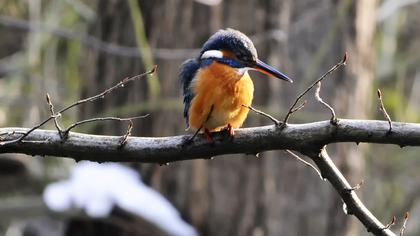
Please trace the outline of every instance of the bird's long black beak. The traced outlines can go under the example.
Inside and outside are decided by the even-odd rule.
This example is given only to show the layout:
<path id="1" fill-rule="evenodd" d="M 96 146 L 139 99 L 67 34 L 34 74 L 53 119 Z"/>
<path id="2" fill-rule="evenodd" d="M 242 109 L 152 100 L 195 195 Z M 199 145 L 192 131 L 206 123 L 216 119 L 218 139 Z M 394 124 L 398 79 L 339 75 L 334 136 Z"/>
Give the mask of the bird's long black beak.
<path id="1" fill-rule="evenodd" d="M 293 83 L 293 80 L 292 80 L 287 76 L 286 75 L 279 71 L 267 64 L 258 59 L 256 60 L 256 64 L 254 65 L 254 69 L 269 76 L 272 76 L 277 78 L 282 79 L 291 83 Z"/>

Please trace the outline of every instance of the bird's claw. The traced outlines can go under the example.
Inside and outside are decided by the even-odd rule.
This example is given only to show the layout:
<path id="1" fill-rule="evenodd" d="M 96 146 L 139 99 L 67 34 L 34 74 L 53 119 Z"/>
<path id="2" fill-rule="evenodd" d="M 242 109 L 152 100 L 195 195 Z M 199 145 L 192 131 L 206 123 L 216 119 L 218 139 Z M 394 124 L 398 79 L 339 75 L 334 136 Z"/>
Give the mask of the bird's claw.
<path id="1" fill-rule="evenodd" d="M 211 132 L 206 128 L 204 133 L 207 139 L 207 142 L 210 144 L 214 145 L 214 143 L 213 139 L 211 135 Z"/>

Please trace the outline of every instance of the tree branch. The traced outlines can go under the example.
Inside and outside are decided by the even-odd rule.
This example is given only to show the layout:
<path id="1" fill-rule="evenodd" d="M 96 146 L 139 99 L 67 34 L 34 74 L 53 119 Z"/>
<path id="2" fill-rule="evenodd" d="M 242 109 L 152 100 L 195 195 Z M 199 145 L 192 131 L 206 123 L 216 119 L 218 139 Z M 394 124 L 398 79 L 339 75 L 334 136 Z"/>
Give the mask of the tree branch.
<path id="1" fill-rule="evenodd" d="M 329 143 L 346 142 L 360 142 L 394 144 L 401 146 L 420 146 L 420 124 L 395 122 L 392 134 L 387 134 L 389 127 L 387 121 L 367 120 L 355 120 L 341 119 L 338 125 L 333 125 L 328 121 L 324 121 L 302 124 L 290 124 L 282 129 L 273 125 L 259 127 L 239 129 L 235 132 L 235 137 L 229 142 L 223 132 L 213 134 L 214 145 L 209 145 L 206 139 L 201 133 L 189 146 L 184 144 L 185 140 L 189 139 L 191 135 L 186 135 L 167 137 L 129 137 L 123 149 L 118 149 L 121 136 L 108 136 L 92 135 L 70 132 L 67 141 L 63 143 L 56 131 L 37 129 L 27 136 L 24 142 L 12 143 L 8 145 L 0 146 L 0 153 L 22 153 L 30 155 L 47 155 L 68 157 L 78 160 L 88 160 L 102 162 L 106 161 L 121 162 L 125 161 L 162 163 L 193 159 L 207 158 L 223 154 L 244 153 L 256 153 L 269 150 L 287 149 L 302 152 L 306 150 L 318 150 Z M 4 142 L 15 140 L 28 130 L 24 128 L 0 128 L 0 133 Z"/>
<path id="2" fill-rule="evenodd" d="M 351 186 L 332 161 L 324 147 L 317 152 L 313 151 L 305 152 L 303 153 L 308 156 L 313 160 L 320 170 L 323 177 L 329 181 L 340 196 L 342 200 L 343 200 L 347 210 L 347 214 L 352 215 L 358 218 L 360 222 L 362 222 L 367 230 L 372 233 L 376 235 L 385 236 L 395 236 L 395 234 L 391 231 L 378 220 L 364 205 L 361 200 L 360 200 Z"/>
<path id="3" fill-rule="evenodd" d="M 36 129 L 20 142 L 13 142 L 8 145 L 0 146 L 0 153 L 22 153 L 30 155 L 47 155 L 69 157 L 77 160 L 89 160 L 99 162 L 111 161 L 116 162 L 139 162 L 162 163 L 193 159 L 207 159 L 211 157 L 224 154 L 245 153 L 257 153 L 270 150 L 293 150 L 301 152 L 311 158 L 319 168 L 323 177 L 331 183 L 345 203 L 348 210 L 346 214 L 353 214 L 362 222 L 369 231 L 376 235 L 395 235 L 375 218 L 362 203 L 350 185 L 334 164 L 325 150 L 324 146 L 331 143 L 348 142 L 360 142 L 390 144 L 395 144 L 401 146 L 420 146 L 420 124 L 395 122 L 392 133 L 388 133 L 389 126 L 386 121 L 368 120 L 355 120 L 341 119 L 339 123 L 334 125 L 329 121 L 324 121 L 302 124 L 290 124 L 283 128 L 275 125 L 241 129 L 237 130 L 235 136 L 232 140 L 227 138 L 223 132 L 215 133 L 213 137 L 213 144 L 209 145 L 203 134 L 199 134 L 197 138 L 186 146 L 185 141 L 189 139 L 190 135 L 154 138 L 150 137 L 134 137 L 124 136 L 124 145 L 121 145 L 121 136 L 109 136 L 91 135 L 71 132 L 64 143 L 56 131 Z M 19 128 L 0 128 L 0 132 L 3 142 L 15 140 L 31 129 Z"/>
<path id="4" fill-rule="evenodd" d="M 81 160 L 121 162 L 129 161 L 136 162 L 167 163 L 176 161 L 202 158 L 209 159 L 218 155 L 240 153 L 257 153 L 270 150 L 285 150 L 295 157 L 311 167 L 323 178 L 328 180 L 336 190 L 344 202 L 348 214 L 353 214 L 364 224 L 368 231 L 376 235 L 396 235 L 389 229 L 391 224 L 384 226 L 363 204 L 354 192 L 358 187 L 352 188 L 331 160 L 325 148 L 327 144 L 341 142 L 396 144 L 402 146 L 420 146 L 420 124 L 395 122 L 393 128 L 388 115 L 389 127 L 384 121 L 366 120 L 341 120 L 337 123 L 334 111 L 329 105 L 323 102 L 319 94 L 320 88 L 320 81 L 338 68 L 346 63 L 347 53 L 342 60 L 321 77 L 298 97 L 291 107 L 282 124 L 272 116 L 251 107 L 249 109 L 272 120 L 276 125 L 243 129 L 237 130 L 234 140 L 226 137 L 225 132 L 221 132 L 213 134 L 213 141 L 210 145 L 206 138 L 200 133 L 197 139 L 192 139 L 189 135 L 155 138 L 131 137 L 132 119 L 145 117 L 117 118 L 113 117 L 95 118 L 76 122 L 63 131 L 58 123 L 57 118 L 62 113 L 76 106 L 102 98 L 112 91 L 122 87 L 129 82 L 154 72 L 156 67 L 150 71 L 137 76 L 125 79 L 99 94 L 76 102 L 56 112 L 48 94 L 47 99 L 51 116 L 32 128 L 0 128 L 0 153 L 22 153 L 30 155 L 69 157 L 77 161 Z M 297 106 L 298 101 L 318 83 L 315 95 L 316 99 L 330 109 L 332 116 L 331 120 L 304 124 L 286 124 L 291 114 L 302 108 L 304 104 Z M 105 136 L 76 133 L 70 133 L 71 129 L 81 124 L 103 120 L 109 120 L 130 121 L 125 136 Z M 313 159 L 319 170 L 289 150 L 298 151 Z M 38 129 L 43 125 L 53 119 L 58 132 Z M 380 91 L 378 90 L 382 110 L 387 114 L 382 102 Z M 407 216 L 400 233 L 402 236 L 408 216 Z"/>
<path id="5" fill-rule="evenodd" d="M 157 66 L 155 65 L 152 69 L 146 72 L 139 75 L 128 77 L 119 82 L 113 86 L 96 95 L 83 99 L 77 101 L 65 107 L 58 111 L 59 112 L 54 113 L 54 108 L 51 102 L 49 95 L 47 94 L 46 98 L 49 105 L 50 112 L 52 113 L 50 116 L 21 135 L 21 136 L 17 137 L 13 140 L 8 140 L 6 142 L 4 138 L 2 142 L 0 142 L 0 146 L 5 146 L 21 142 L 30 134 L 34 131 L 38 129 L 47 123 L 52 119 L 54 119 L 57 128 L 59 133 L 60 137 L 64 138 L 62 129 L 58 125 L 56 118 L 68 110 L 72 108 L 88 102 L 92 102 L 103 98 L 110 93 L 119 88 L 123 88 L 127 83 L 143 78 L 148 75 L 155 73 Z M 91 122 L 91 120 L 87 122 Z"/>
<path id="6" fill-rule="evenodd" d="M 301 109 L 304 105 L 304 103 L 303 103 L 296 108 L 297 105 L 301 98 L 305 95 L 317 84 L 326 78 L 327 76 L 335 71 L 342 66 L 346 64 L 348 56 L 346 51 L 341 61 L 336 64 L 332 67 L 314 82 L 304 91 L 298 95 L 291 107 L 290 107 L 288 112 L 285 117 L 282 124 L 283 128 L 286 126 L 291 115 L 295 112 Z"/>

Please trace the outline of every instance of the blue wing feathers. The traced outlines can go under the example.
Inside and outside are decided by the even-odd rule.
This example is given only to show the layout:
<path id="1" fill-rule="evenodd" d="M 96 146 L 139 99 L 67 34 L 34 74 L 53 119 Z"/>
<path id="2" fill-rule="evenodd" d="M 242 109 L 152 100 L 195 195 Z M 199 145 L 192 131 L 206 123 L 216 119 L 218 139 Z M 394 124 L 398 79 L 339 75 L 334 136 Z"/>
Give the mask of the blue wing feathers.
<path id="1" fill-rule="evenodd" d="M 183 99 L 184 105 L 184 116 L 186 120 L 187 127 L 189 126 L 188 119 L 189 115 L 188 112 L 190 105 L 191 102 L 194 96 L 193 90 L 191 86 L 191 83 L 194 78 L 195 75 L 200 67 L 200 65 L 197 59 L 188 59 L 190 60 L 186 60 L 181 66 L 180 69 L 179 78 L 182 88 L 184 100 Z"/>

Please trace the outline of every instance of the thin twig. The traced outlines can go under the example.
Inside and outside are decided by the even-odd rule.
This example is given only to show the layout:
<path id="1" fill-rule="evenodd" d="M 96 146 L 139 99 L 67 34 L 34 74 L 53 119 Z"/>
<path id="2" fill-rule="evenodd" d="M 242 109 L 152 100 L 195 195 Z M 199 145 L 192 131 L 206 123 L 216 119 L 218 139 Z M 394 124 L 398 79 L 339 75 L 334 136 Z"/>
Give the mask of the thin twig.
<path id="1" fill-rule="evenodd" d="M 289 154 L 295 158 L 299 161 L 303 163 L 311 168 L 315 170 L 315 171 L 322 180 L 324 179 L 320 171 L 312 164 L 306 161 L 302 158 L 300 157 L 296 154 L 289 150 L 284 150 L 285 152 Z"/>
<path id="2" fill-rule="evenodd" d="M 149 116 L 149 114 L 145 114 L 147 115 L 132 117 L 125 118 L 113 117 L 104 117 L 92 118 L 84 120 L 79 121 L 72 124 L 66 129 L 62 131 L 63 133 L 63 137 L 67 138 L 70 131 L 74 128 L 80 125 L 93 122 L 102 121 L 130 121 L 137 119 L 145 118 Z"/>
<path id="3" fill-rule="evenodd" d="M 391 227 L 391 226 L 395 225 L 396 221 L 396 217 L 394 215 L 393 217 L 389 223 L 383 228 L 386 229 L 390 229 Z"/>
<path id="4" fill-rule="evenodd" d="M 208 112 L 205 122 L 204 122 L 196 131 L 193 135 L 192 137 L 185 141 L 183 145 L 187 145 L 191 144 L 194 140 L 195 138 L 198 134 L 204 127 L 204 123 L 208 121 L 209 120 L 214 108 L 213 104 L 210 108 L 209 114 Z"/>
<path id="5" fill-rule="evenodd" d="M 354 191 L 359 190 L 364 183 L 364 180 L 361 181 L 361 182 L 354 186 L 349 188 L 344 189 L 345 192 L 350 193 L 352 191 Z"/>
<path id="6" fill-rule="evenodd" d="M 294 113 L 302 109 L 306 105 L 307 101 L 306 99 L 304 102 L 303 102 L 292 110 L 292 113 Z"/>
<path id="7" fill-rule="evenodd" d="M 203 125 L 201 125 L 194 133 L 193 135 L 184 142 L 184 146 L 185 145 L 191 144 L 200 131 L 203 129 Z"/>
<path id="8" fill-rule="evenodd" d="M 61 114 L 66 111 L 76 106 L 80 105 L 84 103 L 91 102 L 101 98 L 103 98 L 109 93 L 119 88 L 123 87 L 128 83 L 135 80 L 142 78 L 155 72 L 157 67 L 156 64 L 151 70 L 136 76 L 126 78 L 110 88 L 107 89 L 101 93 L 91 97 L 84 99 L 78 101 L 58 111 L 56 114 Z M 24 134 L 18 138 L 14 140 L 12 140 L 5 142 L 0 142 L 0 146 L 8 145 L 22 141 L 22 140 L 35 130 L 41 127 L 52 119 L 56 118 L 54 117 L 56 116 L 51 116 L 49 117 L 30 129 Z"/>
<path id="9" fill-rule="evenodd" d="M 52 103 L 50 95 L 47 92 L 46 97 L 46 99 L 49 106 L 49 111 L 50 109 L 51 116 L 53 116 L 54 124 L 56 128 L 59 133 L 60 137 L 62 137 L 62 130 L 58 122 L 57 118 L 61 116 L 61 114 L 59 113 L 56 114 L 54 111 L 54 105 Z"/>
<path id="10" fill-rule="evenodd" d="M 364 180 L 363 180 L 355 186 L 350 189 L 353 191 L 359 190 L 364 183 Z"/>
<path id="11" fill-rule="evenodd" d="M 344 65 L 346 65 L 347 57 L 347 51 L 344 55 L 343 59 L 331 68 L 313 83 L 304 91 L 297 97 L 293 104 L 290 108 L 283 121 L 283 126 L 286 126 L 289 119 L 292 113 L 294 113 L 296 105 L 304 95 L 308 93 L 317 83 L 321 81 L 325 78 L 330 74 L 339 68 Z"/>
<path id="12" fill-rule="evenodd" d="M 22 134 L 22 135 L 26 133 L 27 132 L 16 131 L 12 131 L 10 132 L 6 132 L 0 133 L 0 138 L 1 140 L 4 139 L 2 136 L 9 135 L 7 136 L 17 134 Z"/>
<path id="13" fill-rule="evenodd" d="M 406 212 L 404 219 L 403 224 L 400 231 L 400 236 L 403 236 L 404 232 L 406 228 L 406 225 L 410 215 L 409 212 Z"/>
<path id="14" fill-rule="evenodd" d="M 123 148 L 127 142 L 128 138 L 131 134 L 132 128 L 133 128 L 133 124 L 132 120 L 129 120 L 129 122 L 127 130 L 124 136 L 122 137 L 119 145 L 118 148 L 119 149 Z"/>
<path id="15" fill-rule="evenodd" d="M 251 106 L 242 105 L 242 106 L 247 108 L 251 110 L 260 115 L 264 116 L 268 118 L 277 126 L 281 124 L 281 121 L 278 120 L 272 116 L 266 113 L 256 109 Z"/>
<path id="16" fill-rule="evenodd" d="M 331 118 L 330 120 L 332 125 L 337 125 L 338 121 L 337 117 L 333 108 L 320 97 L 321 83 L 321 81 L 320 80 L 317 84 L 317 87 L 315 91 L 315 96 L 316 100 L 329 109 L 331 113 Z"/>
<path id="17" fill-rule="evenodd" d="M 54 116 L 50 116 L 50 117 L 46 119 L 37 125 L 33 127 L 29 130 L 23 134 L 18 138 L 17 139 L 4 142 L 0 142 L 0 146 L 8 145 L 22 141 L 22 140 L 35 130 L 41 127 L 49 121 L 54 118 Z"/>
<path id="18" fill-rule="evenodd" d="M 96 100 L 104 98 L 106 95 L 119 88 L 123 88 L 126 84 L 132 81 L 142 78 L 147 75 L 153 74 L 156 70 L 157 66 L 155 65 L 151 70 L 142 74 L 130 77 L 128 77 L 119 82 L 113 86 L 107 89 L 101 93 L 91 97 L 80 100 L 64 108 L 57 113 L 62 113 L 76 106 L 83 104 L 83 103 L 92 102 Z"/>
<path id="19" fill-rule="evenodd" d="M 381 112 L 382 112 L 385 118 L 388 122 L 389 126 L 389 130 L 388 130 L 387 134 L 390 134 L 392 131 L 392 123 L 391 119 L 384 106 L 384 104 L 382 98 L 382 93 L 380 89 L 377 89 L 377 94 L 379 102 Z"/>

